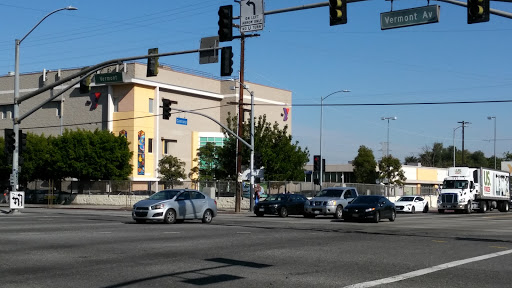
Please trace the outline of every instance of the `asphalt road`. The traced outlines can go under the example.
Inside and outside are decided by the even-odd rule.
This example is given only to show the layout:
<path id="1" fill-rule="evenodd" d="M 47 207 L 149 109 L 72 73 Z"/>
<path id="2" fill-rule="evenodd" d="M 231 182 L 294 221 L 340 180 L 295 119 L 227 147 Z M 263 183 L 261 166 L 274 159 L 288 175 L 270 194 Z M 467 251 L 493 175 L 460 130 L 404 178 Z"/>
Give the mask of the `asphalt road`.
<path id="1" fill-rule="evenodd" d="M 512 287 L 512 212 L 502 213 L 495 211 L 484 214 L 440 214 L 434 213 L 407 215 L 399 214 L 395 222 L 365 223 L 339 221 L 329 217 L 307 219 L 300 216 L 281 218 L 272 216 L 256 217 L 249 213 L 235 214 L 219 214 L 209 226 L 194 220 L 172 226 L 158 223 L 134 224 L 129 211 L 107 210 L 26 208 L 18 215 L 0 214 L 0 287 L 261 287 Z"/>

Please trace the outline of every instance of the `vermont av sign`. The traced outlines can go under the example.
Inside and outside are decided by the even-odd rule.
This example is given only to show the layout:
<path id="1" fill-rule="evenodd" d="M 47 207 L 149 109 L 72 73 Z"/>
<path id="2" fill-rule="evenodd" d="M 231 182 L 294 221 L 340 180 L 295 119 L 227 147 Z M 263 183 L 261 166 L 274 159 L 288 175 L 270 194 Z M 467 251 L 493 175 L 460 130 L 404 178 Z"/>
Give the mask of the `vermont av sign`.
<path id="1" fill-rule="evenodd" d="M 436 5 L 427 6 L 414 8 L 389 12 L 381 13 L 381 30 L 411 26 L 418 25 L 433 23 L 439 22 L 440 6 Z"/>

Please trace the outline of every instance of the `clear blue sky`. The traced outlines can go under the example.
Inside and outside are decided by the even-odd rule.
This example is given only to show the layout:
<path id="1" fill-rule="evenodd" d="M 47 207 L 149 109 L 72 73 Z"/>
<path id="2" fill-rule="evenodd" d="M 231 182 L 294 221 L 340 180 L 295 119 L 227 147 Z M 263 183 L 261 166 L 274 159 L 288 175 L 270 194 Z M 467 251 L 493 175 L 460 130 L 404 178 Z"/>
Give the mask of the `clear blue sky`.
<path id="1" fill-rule="evenodd" d="M 382 121 L 381 117 L 397 116 L 389 125 L 390 153 L 402 161 L 406 156 L 417 155 L 424 147 L 440 141 L 446 147 L 453 144 L 453 131 L 461 120 L 471 122 L 465 129 L 465 148 L 471 151 L 482 150 L 488 158 L 493 155 L 494 124 L 486 116 L 497 116 L 497 156 L 512 150 L 512 132 L 508 125 L 512 120 L 511 103 L 489 104 L 383 106 L 333 106 L 342 104 L 511 100 L 512 74 L 511 40 L 512 20 L 491 14 L 491 22 L 467 25 L 466 8 L 432 0 L 430 5 L 441 5 L 440 23 L 380 31 L 380 13 L 390 11 L 390 1 L 376 0 L 348 4 L 348 24 L 330 27 L 327 7 L 265 16 L 265 27 L 260 37 L 246 40 L 245 80 L 293 91 L 293 105 L 291 110 L 293 137 L 314 156 L 319 150 L 320 106 L 320 98 L 338 90 L 347 89 L 352 92 L 332 95 L 324 101 L 323 154 L 327 164 L 346 163 L 354 158 L 361 144 L 371 148 L 378 160 L 383 155 L 387 134 L 387 121 Z M 180 1 L 85 1 L 69 0 L 35 1 L 3 0 L 0 4 L 0 76 L 14 70 L 14 39 L 23 37 L 44 15 L 56 9 L 70 5 L 77 7 L 78 11 L 62 11 L 49 17 L 21 43 L 20 68 L 22 73 L 51 69 L 81 67 L 112 59 L 146 54 L 148 48 L 158 47 L 161 53 L 197 49 L 201 38 L 217 35 L 218 6 L 233 4 L 235 17 L 239 15 L 238 4 L 229 0 L 215 1 L 194 0 Z M 165 57 L 160 62 L 206 72 L 218 76 L 219 64 L 199 65 L 198 54 Z M 323 2 L 312 0 L 266 0 L 265 11 Z M 425 6 L 427 1 L 394 1 L 393 10 Z M 512 3 L 491 2 L 491 8 L 512 12 Z M 231 42 L 237 60 L 240 54 L 239 39 Z M 456 148 L 461 149 L 461 129 L 457 129 L 455 139 Z M 234 63 L 235 74 L 240 64 Z"/>

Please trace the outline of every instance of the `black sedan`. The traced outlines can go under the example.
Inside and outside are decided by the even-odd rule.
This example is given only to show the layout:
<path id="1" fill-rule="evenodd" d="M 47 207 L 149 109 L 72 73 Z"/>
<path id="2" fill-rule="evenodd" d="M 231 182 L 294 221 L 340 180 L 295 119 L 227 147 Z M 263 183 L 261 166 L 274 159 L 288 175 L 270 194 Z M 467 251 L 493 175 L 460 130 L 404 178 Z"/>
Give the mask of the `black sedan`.
<path id="1" fill-rule="evenodd" d="M 356 220 L 361 220 L 370 219 L 377 224 L 381 219 L 386 218 L 391 221 L 395 221 L 396 217 L 396 212 L 395 205 L 384 196 L 368 195 L 370 196 L 359 196 L 353 200 L 350 204 L 346 206 L 343 210 L 342 216 L 345 221 Z"/>
<path id="2" fill-rule="evenodd" d="M 281 217 L 286 217 L 289 215 L 303 215 L 304 211 L 304 205 L 307 200 L 305 196 L 298 194 L 271 194 L 264 200 L 255 205 L 254 209 L 254 213 L 259 217 L 261 217 L 265 214 L 279 215 Z"/>

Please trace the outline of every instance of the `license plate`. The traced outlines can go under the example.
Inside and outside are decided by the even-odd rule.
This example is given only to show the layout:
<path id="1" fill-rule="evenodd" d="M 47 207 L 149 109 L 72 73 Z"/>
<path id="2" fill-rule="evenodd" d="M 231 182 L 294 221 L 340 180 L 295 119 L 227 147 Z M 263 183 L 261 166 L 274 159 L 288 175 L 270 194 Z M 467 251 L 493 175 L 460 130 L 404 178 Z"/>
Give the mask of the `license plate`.
<path id="1" fill-rule="evenodd" d="M 353 216 L 351 217 L 359 217 L 359 214 L 355 213 L 351 215 Z"/>
<path id="2" fill-rule="evenodd" d="M 264 211 L 264 208 L 259 208 L 259 211 Z"/>
<path id="3" fill-rule="evenodd" d="M 314 211 L 315 214 L 319 214 L 321 212 L 319 211 Z"/>

